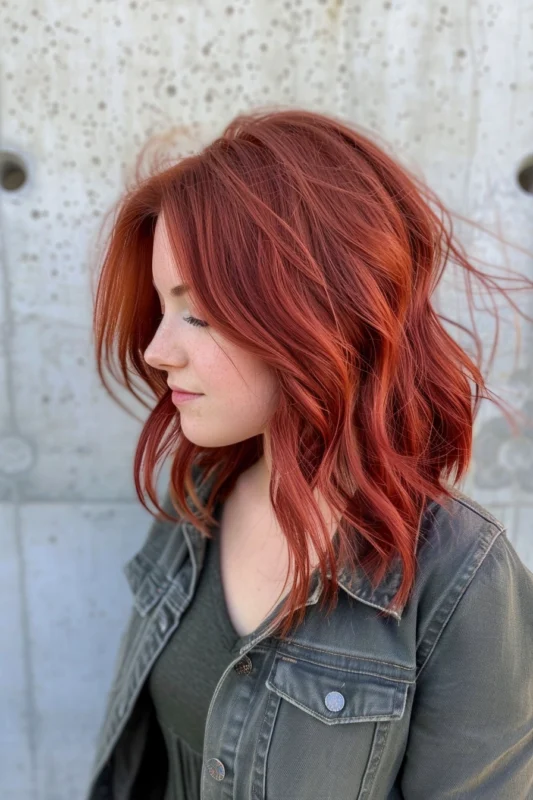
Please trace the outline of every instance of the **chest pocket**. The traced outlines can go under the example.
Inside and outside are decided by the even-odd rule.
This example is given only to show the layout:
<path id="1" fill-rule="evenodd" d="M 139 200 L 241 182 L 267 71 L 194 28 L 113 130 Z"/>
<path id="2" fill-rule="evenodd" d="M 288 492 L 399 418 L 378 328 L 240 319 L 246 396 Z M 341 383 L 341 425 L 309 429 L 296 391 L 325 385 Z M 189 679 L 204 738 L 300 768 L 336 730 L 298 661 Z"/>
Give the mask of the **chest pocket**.
<path id="1" fill-rule="evenodd" d="M 389 720 L 400 719 L 404 711 L 408 686 L 411 681 L 373 673 L 354 670 L 346 671 L 305 660 L 293 659 L 287 656 L 279 656 L 266 683 L 267 687 L 290 703 L 329 725 L 341 723 Z"/>
<path id="2" fill-rule="evenodd" d="M 391 663 L 361 659 L 350 659 L 350 668 L 338 668 L 308 659 L 277 655 L 265 685 L 272 693 L 269 705 L 273 723 L 269 747 L 263 766 L 265 774 L 265 800 L 274 800 L 281 797 L 354 799 L 371 797 L 370 788 L 392 725 L 408 727 L 407 718 L 403 723 L 409 687 L 414 683 L 414 671 Z"/>

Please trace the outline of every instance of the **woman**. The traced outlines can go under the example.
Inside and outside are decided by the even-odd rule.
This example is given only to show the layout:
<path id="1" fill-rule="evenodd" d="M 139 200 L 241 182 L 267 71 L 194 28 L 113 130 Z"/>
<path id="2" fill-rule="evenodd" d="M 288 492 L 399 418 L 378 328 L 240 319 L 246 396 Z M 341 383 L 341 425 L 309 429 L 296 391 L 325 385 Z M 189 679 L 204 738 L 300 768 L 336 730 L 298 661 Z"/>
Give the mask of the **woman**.
<path id="1" fill-rule="evenodd" d="M 87 795 L 88 800 L 209 800 L 216 798 L 267 800 L 445 800 L 523 800 L 533 797 L 533 574 L 521 562 L 499 520 L 455 487 L 470 466 L 474 419 L 485 385 L 479 367 L 445 330 L 430 301 L 445 266 L 454 262 L 486 284 L 495 283 L 472 266 L 430 202 L 435 196 L 363 133 L 333 117 L 298 109 L 240 115 L 204 150 L 148 177 L 126 193 L 117 215 L 99 280 L 94 310 L 98 367 L 105 385 L 104 364 L 137 396 L 131 377 L 139 376 L 157 398 L 140 435 L 134 467 L 136 489 L 143 506 L 145 493 L 160 511 L 142 548 L 124 566 L 134 605 L 121 645 Z M 155 468 L 170 457 L 170 485 L 161 509 L 153 482 Z"/>

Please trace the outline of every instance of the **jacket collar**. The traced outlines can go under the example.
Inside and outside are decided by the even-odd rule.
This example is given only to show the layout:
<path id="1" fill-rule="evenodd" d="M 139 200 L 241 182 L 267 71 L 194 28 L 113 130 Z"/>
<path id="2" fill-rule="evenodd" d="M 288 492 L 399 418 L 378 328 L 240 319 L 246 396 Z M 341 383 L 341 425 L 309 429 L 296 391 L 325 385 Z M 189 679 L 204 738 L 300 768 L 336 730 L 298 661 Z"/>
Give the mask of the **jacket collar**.
<path id="1" fill-rule="evenodd" d="M 364 571 L 358 568 L 354 571 L 346 567 L 339 567 L 337 574 L 338 585 L 353 598 L 384 613 L 393 617 L 400 623 L 406 602 L 398 603 L 391 608 L 386 608 L 396 593 L 402 581 L 403 571 L 401 559 L 397 555 L 391 563 L 387 572 L 379 585 L 373 589 L 369 578 Z M 199 572 L 202 568 L 206 549 L 206 540 L 198 529 L 186 520 L 185 525 L 191 541 Z M 206 503 L 213 483 L 215 474 L 196 486 L 196 490 L 202 503 Z M 322 580 L 318 568 L 314 571 L 309 594 L 317 592 L 319 584 L 321 589 Z M 421 529 L 427 517 L 429 509 L 436 505 L 431 500 L 420 517 L 417 535 L 419 538 Z"/>

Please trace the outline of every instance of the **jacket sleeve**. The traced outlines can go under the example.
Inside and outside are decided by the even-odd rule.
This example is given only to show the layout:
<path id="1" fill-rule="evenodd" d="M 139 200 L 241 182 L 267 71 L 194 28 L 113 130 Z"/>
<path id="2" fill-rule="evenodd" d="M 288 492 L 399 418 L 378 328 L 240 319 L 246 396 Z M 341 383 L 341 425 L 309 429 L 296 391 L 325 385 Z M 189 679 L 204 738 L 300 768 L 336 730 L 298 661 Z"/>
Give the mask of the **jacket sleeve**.
<path id="1" fill-rule="evenodd" d="M 526 800 L 533 799 L 533 574 L 523 563 L 503 531 L 496 539 L 456 606 L 420 673 L 415 693 L 408 740 L 399 778 L 404 800 Z"/>

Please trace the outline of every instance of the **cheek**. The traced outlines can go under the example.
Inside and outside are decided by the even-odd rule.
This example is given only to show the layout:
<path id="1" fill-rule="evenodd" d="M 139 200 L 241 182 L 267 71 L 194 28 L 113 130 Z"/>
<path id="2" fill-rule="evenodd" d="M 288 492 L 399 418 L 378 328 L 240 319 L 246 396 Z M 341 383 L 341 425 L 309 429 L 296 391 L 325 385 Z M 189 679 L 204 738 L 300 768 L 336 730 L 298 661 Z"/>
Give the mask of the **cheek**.
<path id="1" fill-rule="evenodd" d="M 230 353 L 233 364 L 225 354 L 221 354 L 203 366 L 205 380 L 202 385 L 206 386 L 206 393 L 211 392 L 212 399 L 220 409 L 224 408 L 233 417 L 251 422 L 273 411 L 277 402 L 277 396 L 278 388 L 274 373 L 263 364 L 254 360 L 239 358 Z"/>
<path id="2" fill-rule="evenodd" d="M 277 406 L 277 387 L 273 375 L 261 368 L 248 373 L 246 377 L 247 384 L 240 383 L 240 396 L 235 396 L 232 405 L 232 413 L 251 426 L 265 426 Z"/>
<path id="3" fill-rule="evenodd" d="M 195 370 L 206 395 L 196 403 L 186 404 L 181 407 L 181 423 L 184 434 L 198 445 L 210 447 L 230 445 L 264 433 L 277 404 L 278 397 L 277 386 L 272 373 L 254 364 L 247 363 L 232 357 L 233 365 L 226 354 L 221 354 L 216 359 L 197 362 Z"/>

